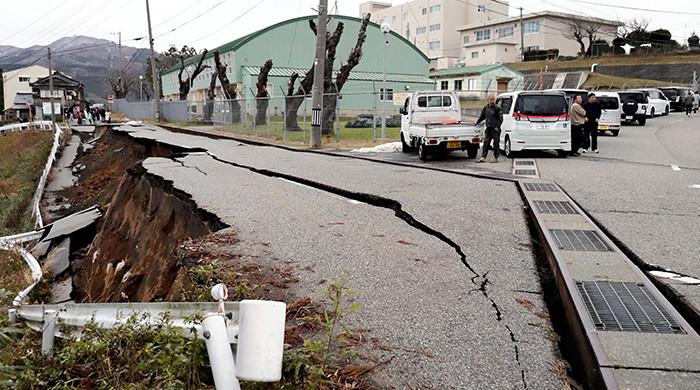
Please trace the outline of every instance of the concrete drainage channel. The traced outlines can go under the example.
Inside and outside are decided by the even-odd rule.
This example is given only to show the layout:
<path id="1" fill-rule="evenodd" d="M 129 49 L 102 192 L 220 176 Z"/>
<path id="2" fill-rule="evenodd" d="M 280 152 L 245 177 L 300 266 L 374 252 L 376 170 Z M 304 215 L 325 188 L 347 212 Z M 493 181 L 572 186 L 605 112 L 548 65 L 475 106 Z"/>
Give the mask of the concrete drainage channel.
<path id="1" fill-rule="evenodd" d="M 189 130 L 170 128 L 170 130 L 215 138 L 230 138 L 241 142 L 259 146 L 274 147 L 296 152 L 322 154 L 478 177 L 489 179 L 515 182 L 525 203 L 535 244 L 539 241 L 548 263 L 546 268 L 553 278 L 561 302 L 549 302 L 554 322 L 559 320 L 566 323 L 554 325 L 564 338 L 562 344 L 573 341 L 575 353 L 566 346 L 562 349 L 574 366 L 574 371 L 589 388 L 700 388 L 700 340 L 696 332 L 678 311 L 608 235 L 555 183 L 540 180 L 535 159 L 515 159 L 511 174 L 473 171 L 460 172 L 405 163 L 389 162 L 373 158 L 322 151 L 309 151 L 236 138 L 205 134 Z M 268 171 L 259 171 L 252 167 L 242 167 L 267 175 L 279 175 Z M 549 293 L 546 284 L 543 280 L 543 289 Z M 387 204 L 375 204 L 379 206 L 393 208 Z M 331 192 L 339 189 L 323 188 Z M 301 183 L 315 186 L 319 183 Z"/>
<path id="2" fill-rule="evenodd" d="M 643 389 L 650 388 L 700 388 L 700 340 L 696 332 L 650 280 L 556 183 L 524 178 L 518 185 L 546 251 L 564 307 L 568 327 L 573 334 L 587 384 L 592 388 L 618 389 L 623 388 Z"/>

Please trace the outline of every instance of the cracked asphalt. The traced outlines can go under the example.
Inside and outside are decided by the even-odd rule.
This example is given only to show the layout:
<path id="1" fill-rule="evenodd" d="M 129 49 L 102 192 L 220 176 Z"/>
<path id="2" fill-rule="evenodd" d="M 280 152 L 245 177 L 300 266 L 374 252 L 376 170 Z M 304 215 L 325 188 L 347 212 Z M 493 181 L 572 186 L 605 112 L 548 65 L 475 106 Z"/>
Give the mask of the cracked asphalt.
<path id="1" fill-rule="evenodd" d="M 170 144 L 207 150 L 176 159 L 148 158 L 143 165 L 151 173 L 162 177 L 192 196 L 200 207 L 215 214 L 238 231 L 241 244 L 267 252 L 267 258 L 296 262 L 302 271 L 298 295 L 317 294 L 325 287 L 320 281 L 340 278 L 360 294 L 361 311 L 353 319 L 352 327 L 369 329 L 368 335 L 396 348 L 377 352 L 395 359 L 373 370 L 372 377 L 382 386 L 401 388 L 452 388 L 459 389 L 512 388 L 555 389 L 563 386 L 552 368 L 559 358 L 543 299 L 520 197 L 514 184 L 407 167 L 390 166 L 362 160 L 288 151 L 275 148 L 244 145 L 236 142 L 168 132 L 155 127 L 130 128 L 135 138 L 147 138 Z M 476 279 L 463 260 L 479 275 Z"/>

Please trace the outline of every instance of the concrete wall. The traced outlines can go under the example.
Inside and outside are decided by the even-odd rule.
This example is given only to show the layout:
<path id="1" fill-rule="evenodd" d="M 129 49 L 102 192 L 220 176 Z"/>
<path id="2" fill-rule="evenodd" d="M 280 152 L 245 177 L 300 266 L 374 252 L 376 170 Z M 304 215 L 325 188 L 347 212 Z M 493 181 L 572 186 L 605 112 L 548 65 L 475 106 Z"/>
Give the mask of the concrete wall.
<path id="1" fill-rule="evenodd" d="M 49 74 L 48 68 L 37 65 L 27 67 L 3 72 L 4 107 L 6 109 L 12 106 L 16 95 L 19 92 L 31 93 L 32 89 L 30 85 L 30 82 L 34 82 L 43 77 L 47 77 Z M 31 81 L 27 82 L 19 82 L 19 77 L 29 77 Z"/>

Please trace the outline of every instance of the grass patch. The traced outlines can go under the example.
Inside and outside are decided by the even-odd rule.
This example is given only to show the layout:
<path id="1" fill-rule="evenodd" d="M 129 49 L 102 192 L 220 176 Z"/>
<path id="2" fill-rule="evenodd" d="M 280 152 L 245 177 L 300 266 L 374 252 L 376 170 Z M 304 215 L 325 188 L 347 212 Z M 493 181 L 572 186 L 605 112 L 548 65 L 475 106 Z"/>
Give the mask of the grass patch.
<path id="1" fill-rule="evenodd" d="M 546 66 L 549 71 L 561 69 L 590 69 L 591 64 L 608 65 L 672 64 L 692 63 L 696 63 L 700 62 L 700 55 L 655 55 L 647 56 L 631 55 L 629 56 L 604 56 L 596 58 L 585 58 L 568 61 L 547 60 L 543 61 L 534 61 L 510 63 L 506 64 L 513 69 L 525 73 L 538 71 Z"/>
<path id="2" fill-rule="evenodd" d="M 31 215 L 31 200 L 34 195 L 37 182 L 42 172 L 52 145 L 52 133 L 44 131 L 28 131 L 17 133 L 0 136 L 0 189 L 0 235 L 6 235 L 30 230 L 33 226 Z"/>
<path id="3" fill-rule="evenodd" d="M 648 87 L 654 87 L 671 86 L 671 83 L 646 79 L 628 78 L 596 73 L 590 73 L 586 81 L 582 86 L 582 88 L 587 90 L 606 89 L 622 89 Z"/>

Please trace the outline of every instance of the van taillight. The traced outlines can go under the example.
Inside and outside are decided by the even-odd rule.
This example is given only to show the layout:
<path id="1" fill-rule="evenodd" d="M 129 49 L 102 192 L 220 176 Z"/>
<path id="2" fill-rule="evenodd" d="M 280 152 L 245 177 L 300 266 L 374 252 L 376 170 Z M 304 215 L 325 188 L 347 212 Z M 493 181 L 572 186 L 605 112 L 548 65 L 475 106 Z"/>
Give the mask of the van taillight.
<path id="1" fill-rule="evenodd" d="M 513 115 L 514 120 L 519 121 L 523 119 L 524 119 L 524 115 L 521 114 L 517 112 L 514 112 Z"/>
<path id="2" fill-rule="evenodd" d="M 565 121 L 569 120 L 569 114 L 567 113 L 565 114 L 564 114 L 560 117 Z"/>

